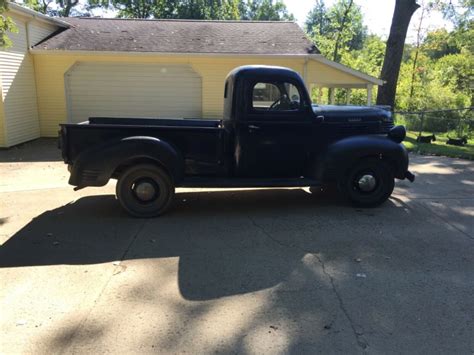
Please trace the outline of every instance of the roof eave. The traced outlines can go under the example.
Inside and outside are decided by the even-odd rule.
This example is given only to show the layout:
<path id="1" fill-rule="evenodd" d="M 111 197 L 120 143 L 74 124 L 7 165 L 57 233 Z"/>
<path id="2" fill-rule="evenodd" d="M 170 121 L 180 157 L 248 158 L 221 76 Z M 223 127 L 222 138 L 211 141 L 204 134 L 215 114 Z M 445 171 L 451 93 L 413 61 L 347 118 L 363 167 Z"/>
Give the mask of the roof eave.
<path id="1" fill-rule="evenodd" d="M 114 55 L 135 56 L 154 56 L 158 55 L 169 56 L 194 56 L 213 57 L 217 56 L 230 57 L 236 56 L 243 57 L 261 57 L 290 58 L 294 57 L 301 58 L 306 58 L 311 55 L 302 53 L 301 54 L 269 53 L 265 54 L 251 53 L 222 53 L 208 52 L 204 53 L 194 52 L 149 52 L 115 51 L 101 51 L 79 50 L 63 50 L 45 49 L 33 48 L 29 49 L 31 54 L 46 55 L 44 54 L 61 55 L 103 55 L 110 56 Z"/>
<path id="2" fill-rule="evenodd" d="M 322 63 L 332 67 L 364 80 L 369 82 L 372 84 L 380 86 L 384 85 L 385 81 L 351 68 L 347 66 L 330 60 L 326 58 L 320 54 L 310 54 L 309 57 L 314 60 Z"/>
<path id="3" fill-rule="evenodd" d="M 32 18 L 45 22 L 56 25 L 60 27 L 67 28 L 71 27 L 71 25 L 64 21 L 48 16 L 33 10 L 17 4 L 8 1 L 8 10 L 15 13 Z"/>

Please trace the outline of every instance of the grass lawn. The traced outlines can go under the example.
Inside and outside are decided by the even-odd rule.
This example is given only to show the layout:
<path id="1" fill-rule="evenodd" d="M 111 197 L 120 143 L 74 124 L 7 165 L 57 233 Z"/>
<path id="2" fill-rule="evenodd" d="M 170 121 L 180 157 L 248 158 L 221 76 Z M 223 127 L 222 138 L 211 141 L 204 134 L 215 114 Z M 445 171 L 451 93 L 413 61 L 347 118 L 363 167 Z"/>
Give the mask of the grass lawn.
<path id="1" fill-rule="evenodd" d="M 403 143 L 408 150 L 417 153 L 427 155 L 431 155 L 444 156 L 474 160 L 474 139 L 469 139 L 467 144 L 464 146 L 457 146 L 447 145 L 446 142 L 448 139 L 446 134 L 435 134 L 436 138 L 436 141 L 430 144 L 424 143 L 419 143 L 415 140 L 419 132 L 408 131 L 406 139 Z M 422 135 L 428 135 L 432 133 L 425 133 Z"/>

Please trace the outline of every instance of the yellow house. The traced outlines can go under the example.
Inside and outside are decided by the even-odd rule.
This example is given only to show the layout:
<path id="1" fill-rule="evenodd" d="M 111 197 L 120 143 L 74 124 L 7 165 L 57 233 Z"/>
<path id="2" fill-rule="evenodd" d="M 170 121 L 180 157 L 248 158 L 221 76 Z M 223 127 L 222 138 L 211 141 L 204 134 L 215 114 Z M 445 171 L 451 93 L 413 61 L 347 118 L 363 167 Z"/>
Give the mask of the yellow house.
<path id="1" fill-rule="evenodd" d="M 90 116 L 219 118 L 223 113 L 223 86 L 226 75 L 235 67 L 248 64 L 260 64 L 290 67 L 300 73 L 308 87 L 363 88 L 367 90 L 370 105 L 372 86 L 384 84 L 380 80 L 324 58 L 295 22 L 218 21 L 171 20 L 139 20 L 80 18 L 52 18 L 11 3 L 8 12 L 20 31 L 10 35 L 14 46 L 0 52 L 0 147 L 7 147 L 40 137 L 56 137 L 59 123 L 84 121 Z"/>

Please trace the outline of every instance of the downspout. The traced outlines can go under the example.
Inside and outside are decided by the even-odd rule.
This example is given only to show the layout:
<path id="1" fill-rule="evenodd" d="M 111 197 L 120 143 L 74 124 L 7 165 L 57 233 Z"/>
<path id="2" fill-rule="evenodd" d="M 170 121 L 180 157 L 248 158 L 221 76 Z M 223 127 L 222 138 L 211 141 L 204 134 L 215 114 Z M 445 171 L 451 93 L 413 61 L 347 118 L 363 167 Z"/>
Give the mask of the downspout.
<path id="1" fill-rule="evenodd" d="M 0 71 L 0 147 L 7 147 L 7 134 L 6 130 L 7 130 L 5 119 L 4 103 L 3 92 L 2 85 L 3 87 L 2 80 L 2 76 Z"/>
<path id="2" fill-rule="evenodd" d="M 27 49 L 28 53 L 31 46 L 30 41 L 29 25 L 31 21 L 32 20 L 29 20 L 25 22 L 25 29 L 26 37 Z"/>

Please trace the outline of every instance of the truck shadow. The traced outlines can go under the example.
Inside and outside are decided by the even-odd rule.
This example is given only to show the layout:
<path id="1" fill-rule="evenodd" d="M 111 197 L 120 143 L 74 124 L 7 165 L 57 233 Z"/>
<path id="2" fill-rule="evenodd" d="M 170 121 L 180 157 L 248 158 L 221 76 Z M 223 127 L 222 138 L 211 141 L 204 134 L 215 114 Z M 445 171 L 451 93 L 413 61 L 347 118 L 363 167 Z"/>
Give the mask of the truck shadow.
<path id="1" fill-rule="evenodd" d="M 0 247 L 0 267 L 18 267 L 68 264 L 73 265 L 96 264 L 125 260 L 179 257 L 178 280 L 181 293 L 186 299 L 199 300 L 210 299 L 268 288 L 282 282 L 300 263 L 305 254 L 318 252 L 327 242 L 327 234 L 337 233 L 338 223 L 336 214 L 347 213 L 368 218 L 375 210 L 366 211 L 356 210 L 329 196 L 314 196 L 302 190 L 273 189 L 269 190 L 227 191 L 178 193 L 175 208 L 168 214 L 159 218 L 146 220 L 130 218 L 122 212 L 114 196 L 108 195 L 83 197 L 74 202 L 44 213 L 35 218 Z M 378 210 L 394 208 L 394 204 L 390 202 Z M 323 234 L 318 228 L 322 228 L 327 231 Z"/>
<path id="2" fill-rule="evenodd" d="M 41 138 L 11 147 L 7 149 L 0 149 L 0 163 L 24 162 L 45 162 L 62 161 L 61 154 L 57 147 L 58 139 L 56 138 Z"/>

